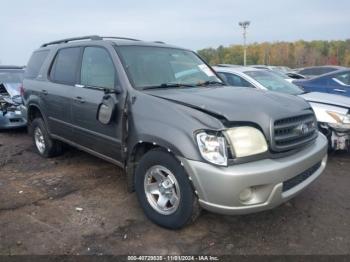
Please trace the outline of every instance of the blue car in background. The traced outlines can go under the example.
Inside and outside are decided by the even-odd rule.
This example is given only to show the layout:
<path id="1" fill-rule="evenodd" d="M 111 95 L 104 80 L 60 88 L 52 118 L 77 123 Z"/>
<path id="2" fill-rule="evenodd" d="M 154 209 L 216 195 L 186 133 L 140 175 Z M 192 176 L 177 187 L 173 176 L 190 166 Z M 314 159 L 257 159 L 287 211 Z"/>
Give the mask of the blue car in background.
<path id="1" fill-rule="evenodd" d="M 296 80 L 292 82 L 302 88 L 307 92 L 318 92 L 329 93 L 346 96 L 350 96 L 350 69 L 342 69 L 316 77 L 311 79 L 305 80 Z"/>

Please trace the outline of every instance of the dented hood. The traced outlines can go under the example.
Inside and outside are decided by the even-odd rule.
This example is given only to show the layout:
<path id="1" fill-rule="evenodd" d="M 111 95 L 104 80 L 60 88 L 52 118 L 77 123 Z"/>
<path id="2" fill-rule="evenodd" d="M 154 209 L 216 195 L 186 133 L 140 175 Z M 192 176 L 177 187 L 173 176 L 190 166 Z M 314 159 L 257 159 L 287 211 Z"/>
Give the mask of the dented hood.
<path id="1" fill-rule="evenodd" d="M 299 114 L 304 110 L 310 108 L 309 104 L 301 98 L 295 96 L 250 88 L 238 87 L 233 88 L 226 86 L 222 87 L 196 88 L 186 88 L 150 90 L 147 93 L 157 97 L 165 99 L 206 112 L 210 114 L 217 115 L 222 117 L 229 121 L 255 122 L 262 126 L 270 122 L 271 119 L 278 119 L 289 116 Z"/>
<path id="2" fill-rule="evenodd" d="M 0 83 L 0 87 L 2 85 L 10 96 L 12 98 L 16 96 L 19 96 L 20 94 L 20 89 L 21 83 Z"/>

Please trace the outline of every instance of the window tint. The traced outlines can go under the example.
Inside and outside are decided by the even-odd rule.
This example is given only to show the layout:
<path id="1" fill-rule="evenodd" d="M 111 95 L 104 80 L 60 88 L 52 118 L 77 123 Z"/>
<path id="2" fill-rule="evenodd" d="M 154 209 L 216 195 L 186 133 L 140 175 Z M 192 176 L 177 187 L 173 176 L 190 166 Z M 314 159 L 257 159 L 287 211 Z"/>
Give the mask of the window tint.
<path id="1" fill-rule="evenodd" d="M 346 85 L 350 85 L 350 72 L 346 72 L 344 73 L 338 74 L 334 77 L 341 82 Z"/>
<path id="2" fill-rule="evenodd" d="M 93 86 L 111 88 L 115 88 L 115 69 L 111 57 L 105 49 L 96 47 L 87 47 L 84 51 L 82 62 L 81 73 L 81 84 L 88 86 Z"/>
<path id="3" fill-rule="evenodd" d="M 50 77 L 52 81 L 68 85 L 72 85 L 76 83 L 76 75 L 78 68 L 79 59 L 80 53 L 80 47 L 74 47 L 72 48 L 66 48 L 59 50 L 56 56 L 50 72 Z"/>
<path id="4" fill-rule="evenodd" d="M 42 51 L 37 51 L 33 53 L 28 63 L 27 67 L 25 71 L 25 78 L 32 79 L 33 79 L 37 77 L 42 66 L 49 52 L 48 50 L 44 50 Z"/>
<path id="5" fill-rule="evenodd" d="M 230 73 L 221 73 L 218 75 L 223 76 L 223 79 L 225 79 L 227 84 L 232 86 L 245 87 L 253 87 L 250 83 L 241 77 Z"/>

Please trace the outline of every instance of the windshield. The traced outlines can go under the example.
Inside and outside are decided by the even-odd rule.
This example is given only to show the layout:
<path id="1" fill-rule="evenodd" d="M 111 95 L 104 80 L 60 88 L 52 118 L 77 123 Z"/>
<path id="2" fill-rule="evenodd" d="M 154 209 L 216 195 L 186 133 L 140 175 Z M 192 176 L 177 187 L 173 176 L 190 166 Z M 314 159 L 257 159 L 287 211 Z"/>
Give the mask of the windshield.
<path id="1" fill-rule="evenodd" d="M 271 72 L 265 71 L 247 71 L 244 73 L 251 77 L 262 85 L 269 90 L 272 91 L 280 92 L 294 95 L 298 95 L 304 93 L 302 89 L 291 83 L 290 83 L 283 78 Z"/>
<path id="2" fill-rule="evenodd" d="M 163 47 L 133 46 L 119 46 L 118 50 L 122 57 L 125 67 L 129 74 L 130 79 L 136 89 L 158 88 L 170 87 L 174 88 L 179 87 L 190 87 L 199 86 L 205 83 L 223 83 L 220 79 L 216 77 L 212 70 L 196 55 L 193 52 L 179 49 Z"/>
<path id="3" fill-rule="evenodd" d="M 23 79 L 23 77 L 24 71 L 22 70 L 4 69 L 6 70 L 0 70 L 0 83 L 22 83 Z"/>

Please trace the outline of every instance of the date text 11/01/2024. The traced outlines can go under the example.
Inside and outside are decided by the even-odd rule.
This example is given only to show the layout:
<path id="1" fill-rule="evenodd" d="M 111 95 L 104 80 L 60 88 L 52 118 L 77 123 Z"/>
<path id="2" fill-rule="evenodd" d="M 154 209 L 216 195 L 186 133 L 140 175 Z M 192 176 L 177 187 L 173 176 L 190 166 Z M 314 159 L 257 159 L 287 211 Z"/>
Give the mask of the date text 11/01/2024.
<path id="1" fill-rule="evenodd" d="M 216 256 L 201 255 L 197 256 L 183 256 L 169 255 L 167 256 L 128 256 L 128 261 L 219 261 L 219 258 Z"/>

